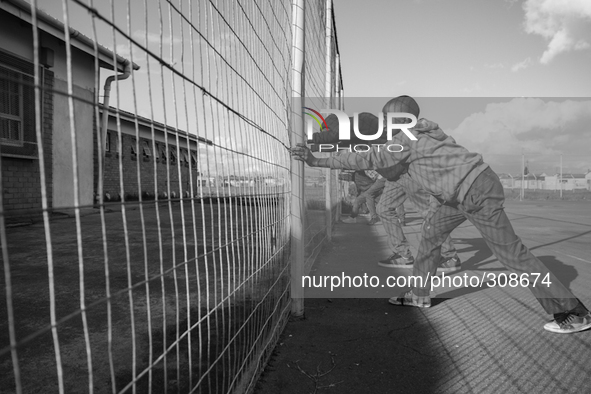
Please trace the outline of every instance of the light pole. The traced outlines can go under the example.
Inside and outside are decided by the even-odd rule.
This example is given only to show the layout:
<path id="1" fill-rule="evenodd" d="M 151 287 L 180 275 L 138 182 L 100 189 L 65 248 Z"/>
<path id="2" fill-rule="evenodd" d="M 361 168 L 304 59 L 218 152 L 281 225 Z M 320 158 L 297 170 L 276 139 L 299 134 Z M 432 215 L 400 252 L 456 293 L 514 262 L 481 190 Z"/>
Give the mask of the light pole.
<path id="1" fill-rule="evenodd" d="M 525 191 L 524 187 L 525 179 L 525 156 L 523 153 L 523 149 L 521 149 L 521 193 L 519 196 L 519 201 L 523 201 L 525 197 Z"/>
<path id="2" fill-rule="evenodd" d="M 562 199 L 562 180 L 563 175 L 562 172 L 562 153 L 560 156 L 560 176 L 559 180 L 560 184 L 560 198 Z"/>

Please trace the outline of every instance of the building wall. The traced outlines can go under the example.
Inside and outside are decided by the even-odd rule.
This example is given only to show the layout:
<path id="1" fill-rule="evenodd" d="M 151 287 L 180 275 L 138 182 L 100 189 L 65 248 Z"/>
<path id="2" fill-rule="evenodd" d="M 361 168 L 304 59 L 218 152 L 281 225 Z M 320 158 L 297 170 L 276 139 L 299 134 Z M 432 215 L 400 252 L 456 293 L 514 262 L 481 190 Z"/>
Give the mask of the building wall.
<path id="1" fill-rule="evenodd" d="M 67 98 L 56 95 L 54 102 L 54 110 L 56 115 L 54 119 L 54 129 L 59 132 L 54 133 L 53 140 L 54 153 L 53 170 L 54 177 L 53 188 L 53 197 L 54 209 L 70 208 L 74 206 L 74 171 L 72 144 L 72 136 L 69 113 L 69 104 Z M 74 100 L 75 135 L 77 148 L 76 167 L 78 174 L 79 202 L 81 206 L 88 206 L 93 204 L 93 138 L 93 106 L 78 100 Z M 74 85 L 73 91 L 76 98 L 83 98 L 92 102 L 94 93 Z M 67 90 L 67 83 L 56 78 L 55 83 L 56 90 Z"/>
<path id="2" fill-rule="evenodd" d="M 124 119 L 120 119 L 121 139 L 121 149 L 118 148 L 118 136 L 116 120 L 115 116 L 109 116 L 109 152 L 105 153 L 104 166 L 104 181 L 103 192 L 112 200 L 119 200 L 122 194 L 127 201 L 137 199 L 139 194 L 149 193 L 149 197 L 144 194 L 143 198 L 152 198 L 157 194 L 161 198 L 169 195 L 170 186 L 170 196 L 180 197 L 181 193 L 186 194 L 190 189 L 192 175 L 193 188 L 194 194 L 198 193 L 198 170 L 187 149 L 187 143 L 185 137 L 179 137 L 180 141 L 181 152 L 187 152 L 188 162 L 184 161 L 181 153 L 180 176 L 178 163 L 179 158 L 176 146 L 176 139 L 169 133 L 167 156 L 165 159 L 162 152 L 166 147 L 163 133 L 160 129 L 156 131 L 155 141 L 158 151 L 156 155 L 153 148 L 150 128 L 141 124 L 138 129 L 139 137 L 139 151 L 135 145 L 136 132 L 134 122 Z M 98 193 L 98 186 L 99 172 L 97 163 L 95 167 L 95 189 Z M 144 142 L 148 144 L 149 155 L 145 154 L 143 148 Z M 177 157 L 176 161 L 170 161 L 172 151 Z M 196 152 L 196 144 L 192 146 L 191 152 Z M 123 189 L 120 183 L 121 173 L 123 177 Z M 138 165 L 140 174 L 138 183 Z M 154 168 L 154 162 L 156 166 L 156 172 Z"/>
<path id="3" fill-rule="evenodd" d="M 2 175 L 2 181 L 0 187 L 3 199 L 3 209 L 6 218 L 9 222 L 41 217 L 42 199 L 40 177 L 39 149 L 36 136 L 34 90 L 32 86 L 34 71 L 32 45 L 28 45 L 32 39 L 31 26 L 23 25 L 6 13 L 0 10 L 0 62 L 5 67 L 22 73 L 22 95 L 23 107 L 22 118 L 23 146 L 15 146 L 3 142 L 0 150 L 2 157 L 0 162 Z M 54 96 L 52 92 L 54 84 L 54 73 L 50 70 L 42 70 L 41 74 L 43 90 L 41 94 L 41 123 L 42 141 L 48 208 L 52 207 L 53 197 L 51 191 L 52 180 L 53 136 L 53 116 Z"/>
<path id="4" fill-rule="evenodd" d="M 2 181 L 0 187 L 3 199 L 3 207 L 6 217 L 9 222 L 20 220 L 24 218 L 31 219 L 40 219 L 42 212 L 42 196 L 41 192 L 39 156 L 35 159 L 26 159 L 7 156 L 2 156 L 1 162 L 2 172 Z M 51 91 L 53 83 L 53 73 L 46 71 L 44 81 L 45 90 L 42 96 L 44 109 L 42 119 L 43 153 L 48 207 L 52 208 L 52 196 L 51 192 L 52 176 L 51 166 L 53 154 L 52 144 L 53 106 L 53 95 Z"/>
<path id="5" fill-rule="evenodd" d="M 94 61 L 93 57 L 72 47 L 71 57 L 74 105 L 74 129 L 76 141 L 76 166 L 78 174 L 79 202 L 81 206 L 91 206 L 93 202 L 93 143 L 95 88 Z M 72 135 L 70 121 L 69 99 L 67 95 L 55 94 L 54 99 L 54 110 L 56 115 L 54 119 L 54 128 L 56 132 L 53 136 L 54 157 L 53 166 L 53 207 L 57 210 L 74 206 L 74 183 L 72 141 Z M 55 76 L 54 86 L 56 91 L 68 92 L 67 57 L 65 45 L 52 36 L 43 35 L 42 45 L 54 50 L 55 61 L 53 69 Z"/>
<path id="6" fill-rule="evenodd" d="M 48 182 L 48 200 L 50 209 L 73 207 L 74 202 L 72 148 L 68 104 L 68 97 L 62 94 L 47 93 L 44 98 L 43 130 L 45 151 L 45 171 Z M 92 57 L 72 47 L 72 76 L 75 101 L 75 133 L 77 140 L 77 168 L 79 173 L 80 201 L 81 206 L 93 204 L 93 128 L 94 76 L 94 61 Z M 40 201 L 39 164 L 36 159 L 8 158 L 3 154 L 2 164 L 7 173 L 4 177 L 3 186 L 5 197 L 4 206 L 7 216 L 27 216 L 41 209 Z M 11 54 L 33 64 L 33 41 L 31 25 L 3 11 L 0 11 L 0 52 Z M 65 46 L 63 42 L 43 32 L 40 32 L 40 46 L 54 50 L 54 66 L 45 72 L 49 88 L 67 93 L 67 63 Z"/>
<path id="7" fill-rule="evenodd" d="M 587 189 L 588 189 L 588 185 L 585 178 L 575 178 L 569 177 L 565 175 L 562 182 L 562 190 Z M 559 178 L 559 176 L 547 176 L 546 178 L 545 189 L 552 190 L 560 190 L 561 188 Z"/>

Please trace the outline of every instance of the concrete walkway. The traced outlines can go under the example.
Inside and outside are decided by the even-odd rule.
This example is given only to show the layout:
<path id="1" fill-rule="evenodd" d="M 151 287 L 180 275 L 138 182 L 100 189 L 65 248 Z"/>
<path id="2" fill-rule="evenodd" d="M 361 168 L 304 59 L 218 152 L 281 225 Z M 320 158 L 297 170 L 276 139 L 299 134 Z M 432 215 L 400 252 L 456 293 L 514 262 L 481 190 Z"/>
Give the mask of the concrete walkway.
<path id="1" fill-rule="evenodd" d="M 397 307 L 388 304 L 387 299 L 396 294 L 396 290 L 380 287 L 360 291 L 334 292 L 316 289 L 309 290 L 305 302 L 306 319 L 289 323 L 257 387 L 256 394 L 348 393 L 591 393 L 591 331 L 570 335 L 553 334 L 543 330 L 543 324 L 550 319 L 528 290 L 518 287 L 469 287 L 437 289 L 430 309 Z M 519 202 L 507 201 L 507 211 L 517 232 L 528 246 L 586 305 L 591 306 L 591 205 L 587 202 Z M 389 255 L 383 225 L 337 224 L 332 243 L 323 249 L 310 275 L 377 275 L 409 275 L 405 270 L 386 269 L 376 265 L 377 260 Z M 508 273 L 491 254 L 474 227 L 465 223 L 452 233 L 463 262 L 463 270 L 453 276 L 479 276 L 489 273 Z M 405 231 L 416 253 L 420 220 L 412 211 Z"/>

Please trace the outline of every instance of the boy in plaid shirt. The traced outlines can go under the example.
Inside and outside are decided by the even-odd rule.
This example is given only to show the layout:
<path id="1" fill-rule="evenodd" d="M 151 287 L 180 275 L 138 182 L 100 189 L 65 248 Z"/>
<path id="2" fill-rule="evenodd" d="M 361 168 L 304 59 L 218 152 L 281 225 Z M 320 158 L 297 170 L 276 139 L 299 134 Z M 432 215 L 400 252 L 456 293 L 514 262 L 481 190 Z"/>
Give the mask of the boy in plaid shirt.
<path id="1" fill-rule="evenodd" d="M 357 195 L 353 203 L 352 211 L 350 217 L 348 218 L 341 219 L 342 222 L 351 224 L 357 222 L 356 217 L 358 216 L 359 210 L 362 204 L 365 203 L 369 211 L 370 217 L 370 221 L 366 224 L 371 225 L 378 223 L 379 219 L 376 210 L 376 200 L 378 200 L 384 188 L 385 180 L 378 175 L 375 171 L 371 170 L 366 171 L 360 170 L 353 173 L 353 181 L 357 190 Z"/>
<path id="2" fill-rule="evenodd" d="M 386 180 L 381 188 L 381 197 L 377 207 L 377 213 L 383 224 L 387 234 L 392 254 L 385 259 L 378 261 L 378 265 L 387 268 L 400 268 L 413 269 L 414 259 L 409 245 L 401 226 L 405 224 L 404 201 L 408 198 L 418 210 L 423 220 L 438 206 L 438 202 L 434 199 L 414 181 L 407 175 L 407 165 L 395 165 L 387 168 L 382 168 L 366 173 L 378 175 Z M 366 142 L 353 137 L 350 141 L 339 141 L 339 124 L 336 115 L 329 115 L 326 119 L 328 130 L 313 134 L 311 142 L 317 144 L 329 143 L 333 144 L 338 142 L 340 147 Z M 441 247 L 441 258 L 438 262 L 437 274 L 461 271 L 461 262 L 450 235 L 444 241 Z M 358 124 L 360 133 L 367 135 L 373 134 L 378 128 L 379 119 L 371 113 L 361 112 L 358 116 Z M 408 108 L 408 112 L 418 117 L 420 111 L 418 105 Z M 387 143 L 384 137 L 380 137 L 374 144 Z M 355 120 L 349 117 L 350 125 L 352 128 Z M 344 219 L 345 223 L 350 223 Z"/>
<path id="3" fill-rule="evenodd" d="M 408 165 L 408 174 L 426 191 L 441 203 L 422 228 L 422 235 L 418 253 L 414 266 L 413 275 L 422 279 L 422 287 L 417 286 L 388 301 L 393 304 L 428 308 L 431 304 L 428 279 L 435 275 L 442 242 L 455 228 L 467 219 L 478 229 L 493 253 L 509 270 L 520 275 L 538 274 L 542 277 L 549 276 L 550 285 L 529 286 L 530 290 L 547 313 L 554 315 L 554 320 L 544 325 L 544 329 L 558 333 L 573 333 L 591 328 L 591 313 L 522 243 L 521 239 L 516 235 L 503 207 L 504 191 L 498 177 L 482 159 L 481 155 L 467 150 L 445 134 L 436 123 L 421 118 L 414 128 L 408 129 L 417 140 L 412 140 L 402 133 L 398 133 L 387 143 L 401 145 L 405 148 L 399 152 L 390 152 L 385 145 L 381 150 L 375 148 L 363 153 L 344 153 L 338 156 L 320 159 L 314 157 L 305 145 L 301 144 L 291 150 L 295 159 L 304 161 L 312 167 L 325 167 L 339 169 L 389 169 L 402 165 Z M 384 108 L 385 112 L 409 113 L 417 104 L 410 96 L 400 96 L 389 101 Z M 398 119 L 397 124 L 405 123 Z"/>

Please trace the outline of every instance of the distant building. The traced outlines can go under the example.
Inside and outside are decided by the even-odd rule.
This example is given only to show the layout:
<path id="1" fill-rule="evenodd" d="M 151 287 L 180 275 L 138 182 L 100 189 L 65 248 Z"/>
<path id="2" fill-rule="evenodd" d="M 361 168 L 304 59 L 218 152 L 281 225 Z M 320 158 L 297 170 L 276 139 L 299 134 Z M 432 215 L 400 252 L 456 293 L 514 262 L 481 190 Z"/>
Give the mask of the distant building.
<path id="1" fill-rule="evenodd" d="M 585 174 L 564 173 L 561 178 L 560 174 L 548 175 L 544 173 L 538 174 L 528 174 L 524 176 L 520 175 L 513 176 L 509 174 L 498 174 L 504 188 L 510 188 L 521 189 L 523 184 L 523 189 L 534 190 L 591 190 L 591 170 Z"/>
<path id="2" fill-rule="evenodd" d="M 539 190 L 545 188 L 546 174 L 536 174 L 530 173 L 524 176 L 520 175 L 514 176 L 513 182 L 514 188 L 522 188 L 522 183 L 523 183 L 523 189 Z"/>
<path id="3" fill-rule="evenodd" d="M 141 193 L 146 198 L 153 198 L 156 193 L 161 197 L 178 198 L 182 195 L 189 196 L 191 182 L 196 195 L 199 186 L 211 186 L 211 180 L 202 177 L 198 169 L 199 144 L 212 145 L 211 141 L 205 139 L 128 112 L 119 110 L 119 129 L 117 125 L 117 116 L 114 108 L 110 108 L 105 141 L 103 192 L 106 200 L 120 200 L 122 192 L 126 199 L 137 199 Z M 98 166 L 98 160 L 95 160 L 95 189 L 98 194 L 98 183 L 101 176 Z M 120 185 L 121 173 L 123 177 L 123 191 Z M 136 142 L 136 121 L 139 140 Z M 137 168 L 139 164 L 140 176 L 138 181 Z M 152 128 L 155 133 L 152 139 Z M 98 153 L 95 147 L 95 158 Z M 104 113 L 101 108 L 101 118 Z M 179 143 L 177 148 L 177 134 Z"/>
<path id="4" fill-rule="evenodd" d="M 513 188 L 514 186 L 514 177 L 509 174 L 501 173 L 502 174 L 498 174 L 500 181 L 504 188 Z"/>
<path id="5" fill-rule="evenodd" d="M 578 174 L 564 173 L 561 178 L 561 174 L 557 174 L 550 176 L 546 176 L 546 183 L 545 188 L 551 190 L 570 190 L 585 189 L 589 190 L 589 184 L 588 180 L 590 179 L 589 174 Z"/>

